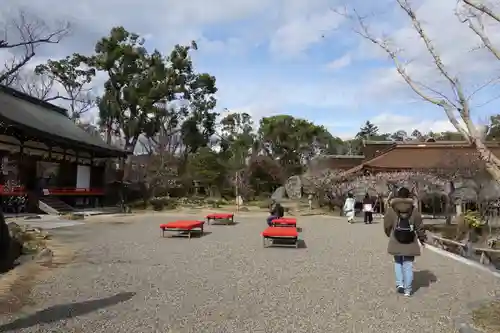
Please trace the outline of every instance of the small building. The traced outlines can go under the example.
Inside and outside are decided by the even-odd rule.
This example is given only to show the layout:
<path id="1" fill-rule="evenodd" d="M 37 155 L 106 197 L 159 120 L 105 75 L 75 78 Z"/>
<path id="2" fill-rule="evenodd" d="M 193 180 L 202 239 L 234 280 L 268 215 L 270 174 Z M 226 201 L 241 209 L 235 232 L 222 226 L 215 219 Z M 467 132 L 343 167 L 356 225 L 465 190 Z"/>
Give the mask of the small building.
<path id="1" fill-rule="evenodd" d="M 433 198 L 429 197 L 418 203 L 425 206 L 430 199 L 435 201 L 428 205 L 434 214 L 436 210 L 436 205 L 440 205 L 439 212 L 444 211 L 444 206 L 448 200 L 445 193 L 451 193 L 443 189 L 450 186 L 454 188 L 454 196 L 460 196 L 460 202 L 456 202 L 458 211 L 478 205 L 476 197 L 484 197 L 484 200 L 494 200 L 497 192 L 495 185 L 487 174 L 478 155 L 476 148 L 464 141 L 435 141 L 433 142 L 388 142 L 364 143 L 364 148 L 372 153 L 370 158 L 366 159 L 356 166 L 344 172 L 343 175 L 348 177 L 354 175 L 372 175 L 383 172 L 388 173 L 419 172 L 445 176 L 454 174 L 463 176 L 470 179 L 463 179 L 455 182 L 455 187 L 448 183 L 442 190 L 436 192 Z M 495 156 L 500 157 L 500 144 L 496 142 L 488 142 L 486 145 Z M 478 179 L 484 174 L 486 179 Z M 369 152 L 365 152 L 365 156 L 370 156 Z"/>
<path id="2" fill-rule="evenodd" d="M 91 135 L 76 125 L 67 115 L 67 110 L 4 86 L 0 86 L 0 154 L 2 175 L 0 183 L 0 195 L 2 199 L 4 211 L 39 213 L 41 209 L 47 212 L 69 210 L 76 206 L 91 206 L 100 204 L 104 195 L 105 179 L 105 162 L 111 158 L 125 158 L 127 154 L 122 150 L 107 144 L 99 136 Z"/>
<path id="3" fill-rule="evenodd" d="M 468 143 L 464 141 L 438 141 L 436 142 L 411 142 L 405 143 L 387 142 L 386 144 L 366 142 L 365 149 L 373 152 L 372 157 L 364 160 L 356 166 L 346 171 L 345 174 L 350 174 L 362 171 L 375 172 L 420 171 L 439 169 L 453 169 L 470 167 L 478 158 L 476 149 Z M 500 157 L 500 144 L 496 142 L 491 142 L 486 145 L 495 156 Z"/>

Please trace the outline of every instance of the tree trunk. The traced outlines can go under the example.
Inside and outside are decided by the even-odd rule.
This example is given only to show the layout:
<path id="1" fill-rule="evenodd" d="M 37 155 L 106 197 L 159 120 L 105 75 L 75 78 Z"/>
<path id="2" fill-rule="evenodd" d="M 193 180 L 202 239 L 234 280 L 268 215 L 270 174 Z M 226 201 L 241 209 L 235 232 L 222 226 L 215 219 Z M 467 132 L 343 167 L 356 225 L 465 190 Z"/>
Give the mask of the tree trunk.
<path id="1" fill-rule="evenodd" d="M 474 138 L 474 143 L 479 154 L 481 159 L 485 162 L 487 171 L 489 172 L 495 181 L 500 182 L 500 161 L 490 150 L 479 138 Z"/>

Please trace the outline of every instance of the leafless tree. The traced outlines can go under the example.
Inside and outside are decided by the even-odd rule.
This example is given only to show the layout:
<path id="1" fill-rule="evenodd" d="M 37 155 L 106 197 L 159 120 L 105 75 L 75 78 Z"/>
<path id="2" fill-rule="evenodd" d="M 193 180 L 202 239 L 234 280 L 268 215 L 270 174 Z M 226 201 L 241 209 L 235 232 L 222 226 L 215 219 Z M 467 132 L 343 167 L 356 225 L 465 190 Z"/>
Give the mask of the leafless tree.
<path id="1" fill-rule="evenodd" d="M 9 21 L 3 22 L 3 26 L 0 30 L 0 50 L 7 54 L 10 59 L 5 62 L 4 69 L 0 71 L 0 83 L 9 86 L 16 80 L 16 76 L 23 67 L 31 60 L 35 57 L 37 49 L 42 45 L 47 44 L 57 44 L 69 33 L 70 27 L 68 23 L 58 23 L 54 26 L 48 24 L 42 19 L 36 16 L 20 11 L 17 17 L 10 19 Z"/>
<path id="2" fill-rule="evenodd" d="M 485 47 L 500 61 L 500 49 L 496 46 L 493 43 L 488 36 L 487 30 L 485 24 L 485 19 L 493 19 L 497 24 L 500 23 L 500 15 L 495 13 L 493 10 L 483 3 L 479 3 L 472 0 L 463 0 L 457 3 L 456 14 L 462 23 L 466 23 L 469 27 L 480 39 L 484 47 Z"/>
<path id="3" fill-rule="evenodd" d="M 54 84 L 54 80 L 44 75 L 37 75 L 33 72 L 20 70 L 12 79 L 11 86 L 26 94 L 41 100 L 46 100 L 50 95 L 53 90 Z"/>
<path id="4" fill-rule="evenodd" d="M 152 137 L 144 136 L 139 139 L 138 142 L 145 153 L 148 157 L 144 162 L 142 167 L 141 180 L 150 195 L 157 196 L 159 192 L 164 192 L 179 185 L 178 169 L 179 165 L 179 161 L 178 150 L 182 143 L 180 135 L 179 119 L 182 119 L 184 110 L 177 110 L 170 108 L 166 105 L 158 105 L 158 116 L 156 120 L 158 121 L 159 132 Z"/>
<path id="5" fill-rule="evenodd" d="M 373 34 L 364 16 L 360 15 L 357 10 L 347 10 L 341 13 L 355 23 L 354 30 L 358 35 L 376 45 L 390 57 L 398 73 L 415 93 L 424 100 L 442 108 L 453 126 L 469 142 L 475 146 L 481 159 L 486 162 L 487 171 L 493 176 L 495 180 L 500 181 L 500 159 L 491 153 L 484 143 L 482 134 L 472 120 L 470 100 L 471 96 L 467 96 L 462 85 L 462 80 L 457 76 L 452 74 L 449 68 L 444 64 L 438 51 L 424 29 L 415 11 L 412 7 L 410 0 L 395 0 L 395 3 L 410 20 L 413 28 L 420 38 L 433 61 L 434 66 L 447 83 L 452 93 L 451 95 L 447 95 L 418 81 L 410 75 L 400 54 L 399 49 L 393 46 L 387 38 L 382 38 Z M 479 5 L 472 0 L 463 0 L 465 4 L 471 6 L 468 12 L 469 16 L 463 16 L 467 22 L 472 22 L 470 15 L 472 9 L 494 18 L 499 18 L 484 5 Z M 472 25 L 474 32 L 480 36 L 484 32 L 479 25 Z M 496 49 L 487 46 L 488 39 L 482 39 L 489 51 Z M 465 128 L 461 126 L 459 119 L 463 122 Z"/>

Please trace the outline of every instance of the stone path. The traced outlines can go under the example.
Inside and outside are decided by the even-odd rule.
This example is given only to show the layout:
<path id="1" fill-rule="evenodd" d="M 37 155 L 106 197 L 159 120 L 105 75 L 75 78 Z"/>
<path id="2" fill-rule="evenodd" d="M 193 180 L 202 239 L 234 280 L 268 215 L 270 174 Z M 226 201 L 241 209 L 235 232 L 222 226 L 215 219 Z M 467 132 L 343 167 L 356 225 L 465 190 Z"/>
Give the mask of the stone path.
<path id="1" fill-rule="evenodd" d="M 368 225 L 361 223 L 350 225 L 338 217 L 303 217 L 299 219 L 307 248 L 263 248 L 260 233 L 266 225 L 262 218 L 243 217 L 236 226 L 208 226 L 209 234 L 199 239 L 161 239 L 158 224 L 167 220 L 164 216 L 142 216 L 136 223 L 95 223 L 64 229 L 55 229 L 55 233 L 81 247 L 75 262 L 68 266 L 56 269 L 51 278 L 38 285 L 33 292 L 34 305 L 25 308 L 23 313 L 0 317 L 0 332 L 111 332 L 115 333 L 172 332 L 201 332 L 205 333 L 240 332 L 292 333 L 405 332 L 454 332 L 453 319 L 468 312 L 467 303 L 485 298 L 500 288 L 500 279 L 427 250 L 416 262 L 416 294 L 411 298 L 405 298 L 395 293 L 391 258 L 386 254 L 386 239 L 380 224 Z"/>

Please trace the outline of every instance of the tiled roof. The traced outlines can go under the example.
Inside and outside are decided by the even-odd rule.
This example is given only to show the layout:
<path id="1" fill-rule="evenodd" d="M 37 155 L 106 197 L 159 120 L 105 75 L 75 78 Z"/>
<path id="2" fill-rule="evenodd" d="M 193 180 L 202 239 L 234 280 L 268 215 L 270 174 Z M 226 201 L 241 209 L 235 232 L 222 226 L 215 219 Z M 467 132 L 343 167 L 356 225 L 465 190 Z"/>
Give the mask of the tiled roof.
<path id="1" fill-rule="evenodd" d="M 119 148 L 109 145 L 99 137 L 91 135 L 76 125 L 72 120 L 67 117 L 65 110 L 49 103 L 44 102 L 25 94 L 4 86 L 0 86 L 0 116 L 5 121 L 17 127 L 24 128 L 39 137 L 46 137 L 62 144 L 67 143 L 77 146 L 85 147 L 99 155 L 106 156 L 115 156 L 124 155 L 124 151 Z"/>
<path id="2" fill-rule="evenodd" d="M 325 155 L 327 156 L 322 156 L 313 160 L 311 164 L 311 169 L 339 169 L 346 170 L 358 165 L 366 158 L 362 155 Z"/>
<path id="3" fill-rule="evenodd" d="M 477 157 L 477 152 L 475 148 L 464 142 L 436 142 L 434 143 L 428 143 L 396 144 L 379 155 L 353 168 L 347 170 L 345 174 L 350 174 L 365 169 L 385 169 L 389 170 L 406 169 L 421 169 L 448 168 L 459 167 L 459 165 L 465 165 Z M 493 154 L 500 157 L 500 145 L 492 143 L 488 145 Z"/>

